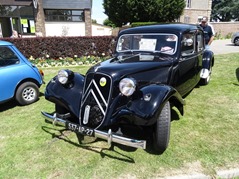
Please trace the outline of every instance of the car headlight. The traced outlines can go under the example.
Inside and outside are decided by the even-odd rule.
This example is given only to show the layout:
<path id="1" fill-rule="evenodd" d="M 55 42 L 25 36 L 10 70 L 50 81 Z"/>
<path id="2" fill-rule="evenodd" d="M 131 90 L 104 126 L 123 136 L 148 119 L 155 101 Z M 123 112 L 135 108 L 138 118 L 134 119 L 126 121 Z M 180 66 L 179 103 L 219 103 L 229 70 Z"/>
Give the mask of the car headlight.
<path id="1" fill-rule="evenodd" d="M 58 73 L 57 78 L 58 76 L 58 81 L 62 84 L 64 85 L 68 83 L 69 81 L 73 79 L 74 75 L 74 73 L 72 71 L 68 70 L 60 70 Z"/>
<path id="2" fill-rule="evenodd" d="M 134 80 L 130 78 L 125 78 L 121 80 L 119 84 L 119 88 L 121 93 L 126 96 L 129 96 L 133 94 L 136 88 L 136 84 Z"/>

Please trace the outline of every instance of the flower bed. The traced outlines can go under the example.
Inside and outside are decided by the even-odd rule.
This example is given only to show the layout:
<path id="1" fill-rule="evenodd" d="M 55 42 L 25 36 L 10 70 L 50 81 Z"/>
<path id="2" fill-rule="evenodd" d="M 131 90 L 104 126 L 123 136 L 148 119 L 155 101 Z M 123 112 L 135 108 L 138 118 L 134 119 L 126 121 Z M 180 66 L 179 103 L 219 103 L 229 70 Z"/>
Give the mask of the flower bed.
<path id="1" fill-rule="evenodd" d="M 48 56 L 47 54 L 45 58 L 35 58 L 31 56 L 30 55 L 29 61 L 34 64 L 38 67 L 50 67 L 65 66 L 69 66 L 86 65 L 93 65 L 97 63 L 101 62 L 111 57 L 105 57 L 103 53 L 102 56 L 103 57 L 89 56 L 85 56 L 79 57 L 76 55 L 73 56 L 75 57 L 68 57 L 64 58 L 60 57 L 57 59 L 50 58 L 49 54 Z"/>

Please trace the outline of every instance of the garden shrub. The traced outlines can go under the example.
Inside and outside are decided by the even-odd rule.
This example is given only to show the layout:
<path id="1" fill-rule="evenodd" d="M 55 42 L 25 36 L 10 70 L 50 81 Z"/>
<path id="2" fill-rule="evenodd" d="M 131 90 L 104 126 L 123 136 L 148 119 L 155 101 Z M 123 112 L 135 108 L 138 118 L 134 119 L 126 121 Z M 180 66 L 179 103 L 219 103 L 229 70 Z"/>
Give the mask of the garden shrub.
<path id="1" fill-rule="evenodd" d="M 46 58 L 56 59 L 76 56 L 80 57 L 85 56 L 111 56 L 114 50 L 114 43 L 116 37 L 112 36 L 96 36 L 92 37 L 45 37 L 23 38 L 2 38 L 1 40 L 8 41 L 12 43 L 28 58 L 32 57 L 35 58 Z"/>

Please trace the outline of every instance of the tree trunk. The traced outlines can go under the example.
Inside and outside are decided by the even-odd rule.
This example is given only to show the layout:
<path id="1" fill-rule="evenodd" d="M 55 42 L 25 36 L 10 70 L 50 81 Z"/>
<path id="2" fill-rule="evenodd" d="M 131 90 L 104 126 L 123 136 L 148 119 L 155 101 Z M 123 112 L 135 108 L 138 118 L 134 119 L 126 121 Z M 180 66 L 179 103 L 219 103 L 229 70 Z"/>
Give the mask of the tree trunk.
<path id="1" fill-rule="evenodd" d="M 32 0 L 37 2 L 37 8 L 33 7 L 36 9 L 34 9 L 35 13 L 35 19 L 36 35 L 39 36 L 46 36 L 45 25 L 45 18 L 43 8 L 43 1 L 41 0 Z"/>

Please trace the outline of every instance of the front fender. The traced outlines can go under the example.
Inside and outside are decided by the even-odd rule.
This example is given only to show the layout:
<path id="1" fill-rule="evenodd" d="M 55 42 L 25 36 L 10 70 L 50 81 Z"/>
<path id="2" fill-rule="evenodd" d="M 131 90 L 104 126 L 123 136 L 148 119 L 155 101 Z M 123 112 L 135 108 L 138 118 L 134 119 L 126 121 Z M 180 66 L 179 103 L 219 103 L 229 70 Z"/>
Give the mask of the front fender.
<path id="1" fill-rule="evenodd" d="M 205 50 L 204 55 L 203 53 L 202 69 L 200 73 L 200 78 L 206 79 L 211 73 L 211 69 L 214 64 L 214 56 L 213 52 L 209 50 Z"/>
<path id="2" fill-rule="evenodd" d="M 84 83 L 84 78 L 86 78 L 82 75 L 77 73 L 75 73 L 70 85 L 65 86 L 58 82 L 57 77 L 54 77 L 47 85 L 45 92 L 45 98 L 50 101 L 56 104 L 57 105 L 61 106 L 68 110 L 70 112 L 71 112 L 77 117 L 79 116 L 79 112 L 82 94 Z"/>
<path id="3" fill-rule="evenodd" d="M 156 120 L 166 102 L 169 101 L 178 108 L 182 115 L 183 113 L 183 106 L 185 103 L 183 99 L 179 93 L 173 88 L 169 86 L 163 85 L 151 85 L 144 87 L 140 90 L 142 94 L 142 98 L 136 99 L 132 101 L 130 106 L 128 106 L 130 111 L 134 114 L 140 118 L 143 118 L 145 123 L 145 124 L 142 125 L 150 125 L 156 122 Z"/>
<path id="4" fill-rule="evenodd" d="M 205 50 L 205 51 L 203 55 L 203 59 L 202 66 L 203 69 L 208 69 L 209 71 L 210 67 L 212 67 L 214 64 L 214 53 L 213 52 L 209 50 Z"/>

